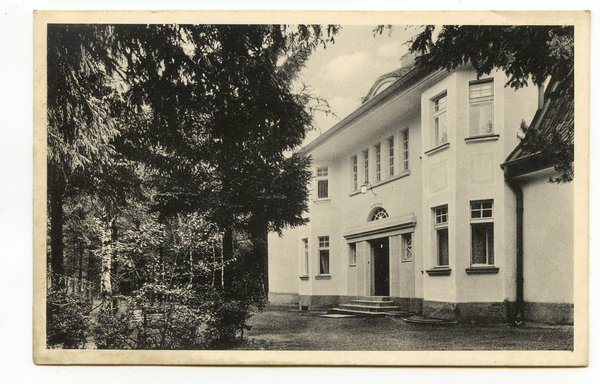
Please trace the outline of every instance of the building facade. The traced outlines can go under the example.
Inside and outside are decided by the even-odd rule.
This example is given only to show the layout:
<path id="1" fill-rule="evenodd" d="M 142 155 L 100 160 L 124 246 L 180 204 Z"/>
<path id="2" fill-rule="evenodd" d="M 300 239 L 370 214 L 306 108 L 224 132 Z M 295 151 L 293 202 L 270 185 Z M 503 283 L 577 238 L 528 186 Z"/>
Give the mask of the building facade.
<path id="1" fill-rule="evenodd" d="M 526 87 L 517 91 L 505 86 L 507 79 L 501 70 L 478 79 L 472 67 L 462 67 L 452 71 L 425 72 L 412 65 L 412 58 L 405 56 L 401 68 L 378 79 L 357 110 L 303 148 L 299 154 L 312 157 L 313 176 L 307 226 L 286 230 L 282 236 L 269 236 L 269 301 L 275 304 L 296 304 L 302 309 L 327 308 L 359 298 L 387 295 L 403 309 L 426 317 L 459 320 L 505 322 L 517 315 L 516 196 L 501 166 L 519 143 L 518 134 L 521 121 L 531 121 L 539 106 L 540 93 L 537 87 Z M 540 249 L 544 256 L 525 266 L 526 270 L 544 268 L 550 276 L 527 277 L 548 303 L 573 306 L 572 289 L 554 294 L 544 281 L 569 263 L 572 272 L 572 238 L 560 249 L 562 260 L 541 266 L 553 257 Z M 558 205 L 568 205 L 573 196 L 561 191 L 556 196 Z M 569 315 L 562 315 L 562 322 L 568 322 Z M 536 232 L 536 227 L 527 227 L 529 231 Z M 574 280 L 562 279 L 566 285 Z"/>

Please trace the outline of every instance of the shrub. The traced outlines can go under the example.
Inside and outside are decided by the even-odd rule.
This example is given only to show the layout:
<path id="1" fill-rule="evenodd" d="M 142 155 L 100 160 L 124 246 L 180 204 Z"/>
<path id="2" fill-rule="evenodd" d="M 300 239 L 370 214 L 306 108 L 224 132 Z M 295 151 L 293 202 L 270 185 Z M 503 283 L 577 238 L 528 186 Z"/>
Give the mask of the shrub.
<path id="1" fill-rule="evenodd" d="M 47 295 L 47 327 L 46 331 L 48 348 L 55 348 L 74 349 L 85 348 L 89 325 L 89 318 L 88 314 L 91 304 L 89 300 L 83 295 L 67 295 L 64 291 L 50 289 Z"/>

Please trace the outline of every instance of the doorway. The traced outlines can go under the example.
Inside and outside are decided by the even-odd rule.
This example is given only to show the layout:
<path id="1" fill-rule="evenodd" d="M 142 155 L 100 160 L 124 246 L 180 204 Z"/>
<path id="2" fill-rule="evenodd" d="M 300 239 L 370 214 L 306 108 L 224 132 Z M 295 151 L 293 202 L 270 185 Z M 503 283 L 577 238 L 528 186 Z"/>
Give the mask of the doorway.
<path id="1" fill-rule="evenodd" d="M 389 296 L 390 291 L 389 282 L 390 278 L 389 245 L 389 237 L 385 237 L 379 239 L 371 240 L 370 243 L 372 249 L 373 261 L 373 296 Z"/>

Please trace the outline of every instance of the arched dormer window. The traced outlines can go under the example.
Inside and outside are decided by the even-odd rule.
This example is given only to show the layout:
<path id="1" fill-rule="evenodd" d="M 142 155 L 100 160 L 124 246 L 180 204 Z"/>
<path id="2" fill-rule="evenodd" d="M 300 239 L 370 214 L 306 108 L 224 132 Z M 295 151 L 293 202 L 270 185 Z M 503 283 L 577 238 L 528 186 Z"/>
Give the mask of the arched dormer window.
<path id="1" fill-rule="evenodd" d="M 367 221 L 373 221 L 388 218 L 389 216 L 387 212 L 384 208 L 380 207 L 376 207 L 376 208 L 372 210 L 369 216 L 369 220 Z"/>

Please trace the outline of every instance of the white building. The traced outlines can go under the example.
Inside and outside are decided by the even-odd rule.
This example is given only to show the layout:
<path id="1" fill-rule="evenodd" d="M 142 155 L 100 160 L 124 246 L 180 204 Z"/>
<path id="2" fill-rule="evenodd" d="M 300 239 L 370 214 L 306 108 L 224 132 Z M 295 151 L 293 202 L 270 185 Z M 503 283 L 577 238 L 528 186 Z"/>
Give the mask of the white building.
<path id="1" fill-rule="evenodd" d="M 517 286 L 517 196 L 514 190 L 515 182 L 507 183 L 502 166 L 520 143 L 517 135 L 522 120 L 531 121 L 538 108 L 540 93 L 537 86 L 516 90 L 505 86 L 507 79 L 501 70 L 479 79 L 471 67 L 428 73 L 414 67 L 410 56 L 404 56 L 402 68 L 379 78 L 358 109 L 301 150 L 300 155 L 312 157 L 314 170 L 308 226 L 284 231 L 283 237 L 269 235 L 269 298 L 271 303 L 297 304 L 302 309 L 327 308 L 359 298 L 387 296 L 404 310 L 432 318 L 505 322 L 517 315 Z M 525 296 L 521 310 L 526 318 L 551 322 L 573 323 L 573 188 L 570 182 L 557 188 L 555 184 L 537 182 L 537 170 L 518 176 L 531 215 L 547 211 L 548 204 L 559 207 L 544 217 L 525 220 L 525 255 L 524 264 Z M 543 227 L 549 219 L 561 222 L 561 232 L 547 232 Z M 567 215 L 568 221 L 556 220 Z M 530 302 L 529 310 L 522 309 Z"/>

